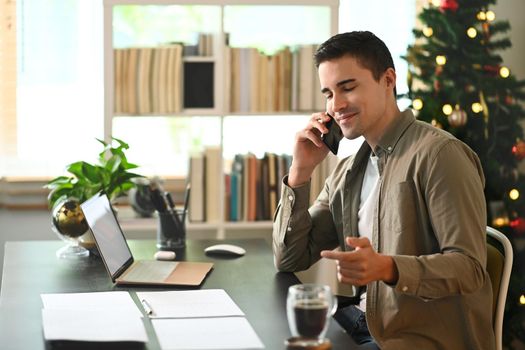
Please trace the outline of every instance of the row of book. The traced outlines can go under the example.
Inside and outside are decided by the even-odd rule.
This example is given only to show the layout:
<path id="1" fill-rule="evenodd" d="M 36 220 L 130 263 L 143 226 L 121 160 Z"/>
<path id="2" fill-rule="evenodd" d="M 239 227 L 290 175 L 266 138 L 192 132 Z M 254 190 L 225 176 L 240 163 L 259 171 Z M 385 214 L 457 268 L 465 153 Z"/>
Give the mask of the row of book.
<path id="1" fill-rule="evenodd" d="M 226 58 L 230 65 L 230 77 L 229 82 L 230 100 L 230 111 L 244 113 L 298 111 L 324 110 L 325 106 L 325 100 L 322 94 L 316 68 L 313 62 L 313 56 L 317 45 L 303 45 L 292 49 L 286 47 L 275 54 L 268 56 L 253 48 L 226 48 Z"/>
<path id="2" fill-rule="evenodd" d="M 189 206 L 189 218 L 190 222 L 248 221 L 271 220 L 276 209 L 280 196 L 282 179 L 289 169 L 291 162 L 291 155 L 279 155 L 272 153 L 265 153 L 263 158 L 258 158 L 252 153 L 236 155 L 233 160 L 223 168 L 220 147 L 209 147 L 201 154 L 195 155 L 190 158 L 190 181 L 192 185 Z M 222 184 L 224 191 L 220 190 Z"/>
<path id="3" fill-rule="evenodd" d="M 183 58 L 193 47 L 196 55 L 209 55 L 213 53 L 211 35 L 201 34 L 198 47 L 175 44 L 153 47 L 114 49 L 114 113 L 119 114 L 139 115 L 180 113 L 184 108 L 214 108 L 214 64 L 210 62 L 184 62 Z M 229 110 L 233 113 L 252 113 L 324 110 L 324 98 L 320 91 L 320 87 L 315 66 L 312 59 L 316 45 L 305 45 L 297 47 L 292 50 L 288 47 L 270 56 L 264 54 L 253 48 L 225 48 L 225 59 L 229 74 L 225 77 L 226 90 L 229 95 Z M 202 94 L 203 89 L 210 92 L 205 97 L 193 95 Z M 200 69 L 205 70 L 202 75 Z"/>
<path id="4" fill-rule="evenodd" d="M 182 111 L 182 56 L 183 46 L 178 44 L 155 47 L 114 49 L 114 111 L 118 114 L 125 114 L 140 115 L 161 113 L 174 113 Z"/>

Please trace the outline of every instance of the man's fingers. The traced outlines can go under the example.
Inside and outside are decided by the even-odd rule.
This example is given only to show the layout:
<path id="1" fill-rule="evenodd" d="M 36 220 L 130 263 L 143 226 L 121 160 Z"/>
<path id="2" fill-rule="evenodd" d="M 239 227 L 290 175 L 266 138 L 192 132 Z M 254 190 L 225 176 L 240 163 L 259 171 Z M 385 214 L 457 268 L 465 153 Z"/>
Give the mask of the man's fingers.
<path id="1" fill-rule="evenodd" d="M 372 246 L 368 238 L 364 237 L 347 237 L 346 239 L 346 243 L 350 246 L 354 247 L 355 248 L 364 248 Z"/>
<path id="2" fill-rule="evenodd" d="M 340 260 L 344 258 L 346 253 L 348 252 L 337 251 L 325 250 L 320 252 L 321 256 L 322 257 L 334 260 Z"/>

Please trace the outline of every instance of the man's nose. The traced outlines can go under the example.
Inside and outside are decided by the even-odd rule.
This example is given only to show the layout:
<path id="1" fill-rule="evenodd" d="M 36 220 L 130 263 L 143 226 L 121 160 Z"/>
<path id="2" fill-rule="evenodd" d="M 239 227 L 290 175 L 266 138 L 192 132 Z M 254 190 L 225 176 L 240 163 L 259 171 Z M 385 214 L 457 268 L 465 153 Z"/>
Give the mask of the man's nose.
<path id="1" fill-rule="evenodd" d="M 347 104 L 347 102 L 344 96 L 340 94 L 334 94 L 333 98 L 332 99 L 332 108 L 334 112 L 335 113 L 346 108 Z"/>

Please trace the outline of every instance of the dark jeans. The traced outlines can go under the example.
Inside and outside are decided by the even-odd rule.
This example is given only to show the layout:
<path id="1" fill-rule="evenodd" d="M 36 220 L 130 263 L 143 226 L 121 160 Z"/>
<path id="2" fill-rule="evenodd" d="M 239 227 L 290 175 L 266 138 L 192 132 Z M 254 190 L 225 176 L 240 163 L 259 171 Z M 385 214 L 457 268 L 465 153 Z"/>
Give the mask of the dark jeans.
<path id="1" fill-rule="evenodd" d="M 351 305 L 338 309 L 334 316 L 336 320 L 346 331 L 358 345 L 360 345 L 359 349 L 381 350 L 380 349 L 369 332 L 366 321 L 365 314 L 354 305 Z"/>

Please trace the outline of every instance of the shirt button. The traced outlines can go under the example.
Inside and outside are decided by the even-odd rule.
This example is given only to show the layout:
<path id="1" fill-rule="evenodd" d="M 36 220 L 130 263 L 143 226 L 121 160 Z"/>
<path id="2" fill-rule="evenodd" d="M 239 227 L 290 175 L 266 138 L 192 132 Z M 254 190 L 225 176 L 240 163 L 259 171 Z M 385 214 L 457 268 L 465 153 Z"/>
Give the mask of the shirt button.
<path id="1" fill-rule="evenodd" d="M 291 226 L 287 227 L 287 231 L 291 231 L 293 229 L 290 227 Z"/>
<path id="2" fill-rule="evenodd" d="M 289 195 L 288 198 L 291 202 L 294 198 L 292 195 Z"/>
<path id="3" fill-rule="evenodd" d="M 407 292 L 408 291 L 408 287 L 407 286 L 403 286 L 402 290 L 403 292 Z"/>
<path id="4" fill-rule="evenodd" d="M 392 151 L 392 146 L 389 146 L 388 149 L 388 151 Z"/>

